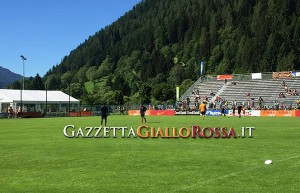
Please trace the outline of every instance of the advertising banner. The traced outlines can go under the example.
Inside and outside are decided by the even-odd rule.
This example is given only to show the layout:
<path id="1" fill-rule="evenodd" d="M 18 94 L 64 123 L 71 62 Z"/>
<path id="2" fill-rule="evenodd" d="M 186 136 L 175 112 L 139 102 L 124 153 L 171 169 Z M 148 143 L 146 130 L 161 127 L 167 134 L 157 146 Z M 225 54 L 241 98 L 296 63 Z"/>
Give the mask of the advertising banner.
<path id="1" fill-rule="evenodd" d="M 221 116 L 221 111 L 219 110 L 210 110 L 206 111 L 206 116 Z"/>
<path id="2" fill-rule="evenodd" d="M 146 115 L 157 116 L 171 116 L 175 115 L 175 111 L 173 110 L 147 110 L 146 113 Z M 129 115 L 133 116 L 140 115 L 140 111 L 138 110 L 129 110 L 128 112 L 128 116 Z"/>
<path id="3" fill-rule="evenodd" d="M 272 77 L 273 79 L 284 78 L 291 78 L 292 76 L 292 71 L 286 71 L 282 72 L 273 72 Z"/>
<path id="4" fill-rule="evenodd" d="M 227 79 L 228 80 L 232 80 L 233 79 L 233 75 L 217 75 L 217 80 L 223 80 Z"/>
<path id="5" fill-rule="evenodd" d="M 292 72 L 292 77 L 299 77 L 300 76 L 300 72 Z"/>
<path id="6" fill-rule="evenodd" d="M 262 73 L 252 73 L 252 79 L 262 79 Z"/>
<path id="7" fill-rule="evenodd" d="M 300 110 L 295 110 L 295 115 L 296 117 L 300 117 Z"/>
<path id="8" fill-rule="evenodd" d="M 290 116 L 288 117 L 292 116 L 295 116 L 295 111 L 293 110 L 261 110 L 260 112 L 261 116 Z"/>
<path id="9" fill-rule="evenodd" d="M 88 116 L 92 116 L 92 112 L 90 111 L 79 111 L 77 112 L 70 112 L 69 115 L 71 117 L 75 117 Z"/>
<path id="10" fill-rule="evenodd" d="M 187 111 L 175 111 L 175 115 L 187 115 Z"/>
<path id="11" fill-rule="evenodd" d="M 260 110 L 245 110 L 245 114 L 242 113 L 244 112 L 241 112 L 241 115 L 244 116 L 260 116 Z M 228 110 L 228 116 L 233 116 L 233 112 L 232 110 Z M 238 116 L 238 112 L 239 111 L 235 110 L 235 116 Z"/>
<path id="12" fill-rule="evenodd" d="M 175 111 L 175 115 L 200 115 L 200 111 Z M 206 116 L 221 116 L 221 111 L 219 110 L 207 110 L 206 112 Z"/>

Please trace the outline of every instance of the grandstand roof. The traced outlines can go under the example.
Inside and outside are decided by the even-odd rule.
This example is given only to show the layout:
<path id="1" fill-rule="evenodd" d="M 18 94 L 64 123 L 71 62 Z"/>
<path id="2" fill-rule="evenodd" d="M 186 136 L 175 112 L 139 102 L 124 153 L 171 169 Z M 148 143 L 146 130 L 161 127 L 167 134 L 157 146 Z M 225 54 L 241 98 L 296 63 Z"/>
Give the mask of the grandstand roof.
<path id="1" fill-rule="evenodd" d="M 45 102 L 46 100 L 46 91 L 44 90 L 22 90 L 22 102 L 27 103 Z M 21 102 L 21 90 L 5 89 L 0 89 L 0 103 L 4 103 Z M 65 103 L 69 102 L 69 95 L 68 95 L 61 91 L 47 91 L 47 102 L 50 103 Z M 70 97 L 70 102 L 73 103 L 79 103 L 79 100 L 76 99 L 72 97 Z"/>

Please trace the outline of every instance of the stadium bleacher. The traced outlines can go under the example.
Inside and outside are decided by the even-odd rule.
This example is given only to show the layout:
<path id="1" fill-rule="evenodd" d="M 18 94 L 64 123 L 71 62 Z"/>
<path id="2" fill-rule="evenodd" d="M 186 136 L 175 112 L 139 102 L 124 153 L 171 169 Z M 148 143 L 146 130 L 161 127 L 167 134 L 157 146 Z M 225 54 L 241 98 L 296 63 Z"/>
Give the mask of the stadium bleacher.
<path id="1" fill-rule="evenodd" d="M 294 108 L 297 106 L 297 102 L 300 98 L 300 96 L 288 94 L 285 90 L 285 86 L 283 84 L 283 80 L 288 88 L 294 90 L 295 88 L 299 94 L 300 90 L 300 77 L 287 78 L 273 79 L 270 77 L 262 79 L 249 79 L 249 75 L 247 80 L 230 80 L 225 84 L 224 80 L 210 79 L 212 80 L 207 81 L 199 79 L 195 83 L 180 99 L 183 101 L 189 98 L 190 102 L 189 107 L 191 109 L 195 108 L 195 102 L 194 100 L 196 96 L 200 96 L 201 100 L 206 95 L 208 99 L 208 104 L 216 102 L 216 96 L 220 97 L 222 101 L 228 101 L 228 105 L 231 106 L 233 101 L 247 105 L 254 101 L 254 109 L 265 108 L 269 109 L 274 107 L 276 100 L 281 108 Z M 262 97 L 263 101 L 260 108 L 259 105 L 259 97 Z M 285 96 L 285 98 L 279 98 L 278 95 L 282 92 Z M 214 92 L 215 96 L 210 95 L 210 92 Z M 247 93 L 250 93 L 250 97 L 247 97 Z M 217 109 L 220 105 L 216 105 Z"/>

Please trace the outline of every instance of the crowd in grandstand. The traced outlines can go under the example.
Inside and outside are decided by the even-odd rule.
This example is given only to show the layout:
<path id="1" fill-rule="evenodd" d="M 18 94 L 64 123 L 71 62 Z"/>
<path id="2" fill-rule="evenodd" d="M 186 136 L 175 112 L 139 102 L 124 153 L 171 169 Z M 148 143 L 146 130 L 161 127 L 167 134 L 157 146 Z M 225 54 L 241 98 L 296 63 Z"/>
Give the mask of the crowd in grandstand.
<path id="1" fill-rule="evenodd" d="M 197 89 L 192 92 L 192 94 L 195 95 L 193 106 L 189 97 L 186 98 L 186 100 L 180 101 L 177 104 L 177 109 L 182 110 L 199 110 L 199 105 L 203 102 L 207 105 L 207 109 L 211 110 L 222 109 L 222 108 L 229 109 L 235 109 L 238 105 L 242 105 L 243 108 L 248 110 L 252 109 L 265 110 L 292 110 L 293 108 L 291 104 L 286 104 L 282 101 L 280 102 L 277 100 L 274 101 L 273 105 L 270 105 L 270 103 L 268 103 L 269 105 L 264 104 L 264 99 L 260 95 L 256 101 L 255 98 L 251 98 L 251 94 L 250 92 L 246 93 L 246 96 L 245 101 L 237 103 L 236 99 L 232 101 L 227 101 L 226 98 L 222 98 L 222 100 L 219 96 L 215 96 L 215 93 L 212 91 L 210 91 L 209 97 L 205 95 L 201 97 L 200 95 L 200 91 Z M 285 94 L 286 95 L 299 96 L 297 89 L 295 89 L 289 88 L 287 84 L 286 84 L 284 80 L 281 85 L 283 86 L 285 93 L 281 91 L 278 95 L 278 98 L 286 98 Z M 300 110 L 300 99 L 296 101 L 296 108 Z M 214 100 L 210 100 L 213 98 L 214 96 Z"/>

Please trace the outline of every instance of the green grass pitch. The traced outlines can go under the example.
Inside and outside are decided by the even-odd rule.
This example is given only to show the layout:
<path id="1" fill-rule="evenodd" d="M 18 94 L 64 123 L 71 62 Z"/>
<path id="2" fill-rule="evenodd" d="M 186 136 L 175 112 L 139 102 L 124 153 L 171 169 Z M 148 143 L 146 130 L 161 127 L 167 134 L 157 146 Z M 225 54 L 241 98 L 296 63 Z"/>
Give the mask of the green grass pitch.
<path id="1" fill-rule="evenodd" d="M 253 138 L 221 139 L 182 138 L 162 139 L 120 138 L 102 138 L 98 139 L 90 138 L 66 138 L 63 134 L 63 128 L 67 125 L 71 124 L 77 127 L 99 126 L 100 117 L 58 118 L 28 119 L 0 119 L 0 192 L 36 192 L 40 193 L 49 192 L 179 192 L 300 192 L 300 119 L 295 117 L 244 117 L 240 118 L 206 117 L 204 121 L 198 116 L 151 117 L 147 116 L 148 126 L 155 127 L 189 127 L 194 124 L 202 127 L 233 127 L 239 135 L 242 126 L 254 126 Z M 140 125 L 140 116 L 108 116 L 108 126 L 124 126 L 136 128 Z M 268 165 L 263 164 L 266 159 L 272 159 L 274 164 Z"/>

